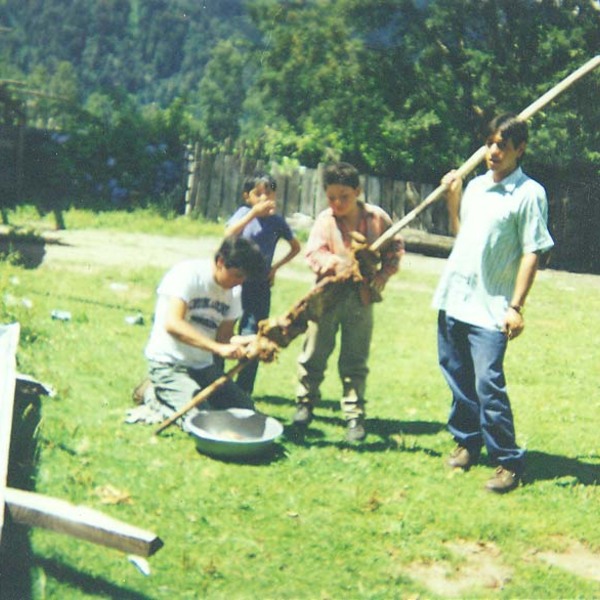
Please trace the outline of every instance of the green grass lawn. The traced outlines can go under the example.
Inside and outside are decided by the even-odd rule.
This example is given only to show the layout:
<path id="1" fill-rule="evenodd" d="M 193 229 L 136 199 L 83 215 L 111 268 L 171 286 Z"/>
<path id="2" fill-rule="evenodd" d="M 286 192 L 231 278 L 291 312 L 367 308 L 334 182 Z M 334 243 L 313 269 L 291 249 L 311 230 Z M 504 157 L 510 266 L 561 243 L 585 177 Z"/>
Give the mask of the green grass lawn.
<path id="1" fill-rule="evenodd" d="M 260 367 L 256 390 L 257 408 L 280 419 L 286 428 L 275 455 L 249 465 L 221 461 L 198 454 L 191 437 L 172 427 L 156 438 L 147 426 L 123 424 L 132 389 L 146 371 L 142 352 L 149 330 L 156 286 L 164 269 L 88 270 L 23 269 L 5 262 L 0 267 L 0 322 L 20 321 L 19 370 L 55 387 L 57 396 L 43 399 L 36 491 L 98 509 L 119 519 L 156 532 L 166 545 L 150 560 L 152 576 L 141 575 L 119 552 L 40 529 L 30 531 L 28 563 L 32 598 L 218 599 L 467 598 L 592 598 L 600 596 L 600 582 L 552 562 L 548 557 L 560 555 L 600 558 L 599 500 L 600 352 L 596 336 L 600 311 L 600 285 L 588 278 L 542 272 L 528 301 L 525 333 L 508 348 L 507 373 L 519 442 L 529 450 L 525 484 L 508 496 L 495 496 L 482 489 L 492 470 L 485 461 L 467 473 L 452 472 L 443 465 L 453 443 L 445 427 L 450 398 L 436 361 L 436 314 L 429 306 L 437 274 L 400 272 L 377 307 L 368 392 L 368 436 L 364 443 L 348 446 L 338 403 L 340 392 L 333 356 L 316 417 L 304 437 L 291 429 L 299 339 L 281 353 L 276 363 Z M 273 314 L 284 313 L 310 286 L 302 281 L 280 276 L 274 295 Z M 137 214 L 141 230 L 173 231 L 167 223 L 151 224 Z M 56 307 L 72 312 L 71 322 L 53 321 L 49 313 Z M 124 318 L 139 311 L 146 317 L 144 326 L 127 325 Z M 86 227 L 85 217 L 74 213 L 69 220 Z M 106 500 L 112 487 L 121 501 Z M 187 236 L 202 226 L 185 224 Z M 106 227 L 117 227 L 118 218 L 107 218 Z M 300 260 L 289 268 L 305 272 Z M 125 290 L 110 284 L 126 283 Z"/>

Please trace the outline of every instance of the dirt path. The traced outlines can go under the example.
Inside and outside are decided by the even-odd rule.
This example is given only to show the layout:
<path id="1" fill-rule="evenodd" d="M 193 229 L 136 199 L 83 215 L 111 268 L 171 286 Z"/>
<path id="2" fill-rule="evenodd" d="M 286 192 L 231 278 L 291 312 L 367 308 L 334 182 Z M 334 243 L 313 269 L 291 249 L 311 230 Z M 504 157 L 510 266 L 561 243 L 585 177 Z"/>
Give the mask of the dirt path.
<path id="1" fill-rule="evenodd" d="M 143 266 L 156 266 L 166 268 L 181 260 L 196 256 L 210 254 L 217 250 L 218 238 L 177 238 L 169 236 L 122 232 L 109 232 L 101 230 L 65 230 L 52 235 L 51 243 L 47 243 L 43 263 L 52 267 L 58 266 L 79 265 L 85 267 L 122 267 L 133 268 Z"/>
<path id="2" fill-rule="evenodd" d="M 150 234 L 121 232 L 110 232 L 99 230 L 65 230 L 52 235 L 45 247 L 43 264 L 51 268 L 83 268 L 87 269 L 102 267 L 131 268 L 146 266 L 156 266 L 166 269 L 181 260 L 196 256 L 211 256 L 218 247 L 219 241 L 218 237 L 190 238 L 180 238 Z M 408 252 L 403 261 L 403 269 L 409 271 L 441 273 L 444 263 L 443 259 L 428 257 Z M 291 278 L 312 281 L 313 277 L 309 271 L 298 268 L 302 261 L 294 261 L 298 264 L 282 269 L 282 275 Z M 283 243 L 279 248 L 285 250 Z"/>
<path id="3" fill-rule="evenodd" d="M 181 260 L 196 256 L 211 256 L 218 247 L 219 239 L 215 237 L 191 238 L 127 232 L 109 232 L 101 230 L 65 230 L 53 234 L 46 245 L 43 264 L 51 268 L 77 267 L 89 269 L 95 267 L 133 268 L 143 266 L 156 266 L 166 269 Z M 574 288 L 578 285 L 588 285 L 600 289 L 600 275 L 583 274 L 547 269 L 538 274 L 539 280 L 550 280 L 563 289 Z M 402 262 L 402 270 L 408 272 L 441 274 L 446 259 L 430 257 L 408 251 Z M 281 275 L 290 278 L 312 281 L 312 276 L 309 271 L 299 268 L 300 261 L 296 260 L 294 265 L 283 267 Z M 392 279 L 392 285 L 398 284 L 397 279 Z"/>

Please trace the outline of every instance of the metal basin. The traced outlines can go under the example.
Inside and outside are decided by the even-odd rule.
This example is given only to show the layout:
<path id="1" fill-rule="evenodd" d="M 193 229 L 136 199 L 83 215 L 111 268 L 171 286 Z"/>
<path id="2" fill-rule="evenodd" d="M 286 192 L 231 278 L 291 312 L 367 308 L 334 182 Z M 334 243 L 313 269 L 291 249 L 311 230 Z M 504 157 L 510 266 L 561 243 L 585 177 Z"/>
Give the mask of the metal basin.
<path id="1" fill-rule="evenodd" d="M 258 456 L 264 453 L 271 448 L 274 442 L 283 433 L 283 427 L 281 423 L 272 417 L 267 416 L 248 409 L 232 408 L 226 410 L 204 411 L 193 417 L 188 424 L 188 430 L 195 438 L 197 449 L 201 452 L 208 455 L 225 458 L 238 458 Z"/>

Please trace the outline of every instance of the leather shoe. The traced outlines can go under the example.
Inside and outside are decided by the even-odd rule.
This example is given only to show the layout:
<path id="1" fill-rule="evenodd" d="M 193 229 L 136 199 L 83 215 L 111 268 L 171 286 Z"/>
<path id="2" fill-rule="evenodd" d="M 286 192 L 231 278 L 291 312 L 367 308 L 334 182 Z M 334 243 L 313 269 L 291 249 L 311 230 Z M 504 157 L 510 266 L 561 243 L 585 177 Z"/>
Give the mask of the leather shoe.
<path id="1" fill-rule="evenodd" d="M 150 388 L 152 384 L 149 378 L 144 378 L 135 388 L 132 393 L 132 400 L 136 405 L 140 405 L 144 403 L 146 392 Z"/>
<path id="2" fill-rule="evenodd" d="M 296 412 L 293 418 L 293 424 L 299 425 L 306 426 L 312 421 L 313 417 L 313 409 L 312 405 L 305 403 L 297 404 Z"/>
<path id="3" fill-rule="evenodd" d="M 347 425 L 346 440 L 350 442 L 355 442 L 363 440 L 366 436 L 366 431 L 364 425 L 364 419 L 360 418 L 355 418 L 347 421 Z"/>
<path id="4" fill-rule="evenodd" d="M 471 466 L 477 463 L 479 457 L 479 453 L 473 452 L 462 446 L 458 445 L 447 460 L 448 465 L 453 468 L 459 468 L 465 470 L 469 470 Z"/>
<path id="5" fill-rule="evenodd" d="M 503 467 L 498 466 L 493 477 L 489 479 L 485 486 L 487 490 L 497 493 L 505 493 L 514 489 L 519 485 L 520 477 L 518 474 Z"/>

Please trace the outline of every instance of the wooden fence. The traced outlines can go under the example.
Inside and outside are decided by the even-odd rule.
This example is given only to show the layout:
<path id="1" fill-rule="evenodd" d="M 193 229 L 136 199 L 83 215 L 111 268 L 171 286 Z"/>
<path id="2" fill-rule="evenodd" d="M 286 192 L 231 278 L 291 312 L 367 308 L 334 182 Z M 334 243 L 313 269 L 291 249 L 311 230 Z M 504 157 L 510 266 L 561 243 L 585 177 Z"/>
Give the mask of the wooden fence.
<path id="1" fill-rule="evenodd" d="M 258 170 L 268 171 L 277 181 L 279 211 L 293 223 L 308 224 L 327 204 L 322 186 L 322 164 L 315 168 L 285 164 L 268 164 L 241 156 L 223 153 L 215 154 L 201 150 L 197 144 L 187 150 L 187 189 L 185 193 L 185 212 L 216 221 L 225 221 L 242 202 L 242 186 L 244 177 Z M 551 267 L 600 274 L 600 180 L 556 179 L 549 176 L 537 177 L 546 189 L 549 203 L 549 225 L 556 244 L 549 263 Z M 35 197 L 36 182 L 24 175 L 22 149 L 22 130 L 16 127 L 0 127 L 0 204 L 3 220 L 5 209 L 18 203 L 22 197 Z M 361 175 L 361 184 L 365 200 L 382 207 L 396 222 L 421 202 L 436 187 L 431 183 L 408 182 L 389 178 Z M 440 201 L 421 214 L 403 233 L 409 247 L 422 252 L 446 255 L 451 245 L 451 239 L 443 239 L 448 233 L 447 217 L 444 202 Z M 59 227 L 63 227 L 60 205 L 52 199 L 44 203 L 53 207 Z"/>
<path id="2" fill-rule="evenodd" d="M 549 267 L 573 271 L 600 274 L 600 181 L 554 180 L 541 180 L 547 192 L 549 208 L 549 227 L 555 242 L 555 247 L 552 252 Z"/>
<path id="3" fill-rule="evenodd" d="M 322 185 L 322 164 L 315 169 L 299 166 L 294 167 L 266 163 L 228 154 L 212 154 L 196 147 L 189 150 L 188 188 L 186 192 L 186 212 L 214 220 L 226 220 L 242 202 L 242 184 L 245 176 L 257 170 L 267 171 L 276 179 L 279 211 L 292 222 L 300 214 L 312 219 L 327 205 Z M 550 258 L 549 267 L 600 274 L 600 181 L 557 180 L 543 179 L 542 183 L 547 191 L 549 207 L 549 226 L 556 244 Z M 420 203 L 435 188 L 433 184 L 401 181 L 390 178 L 361 175 L 361 184 L 365 201 L 383 207 L 395 222 Z M 405 229 L 405 237 L 422 251 L 440 255 L 446 255 L 452 243 L 439 237 L 448 235 L 448 224 L 445 203 L 441 201 L 425 211 L 410 224 L 411 233 Z M 306 224 L 309 219 L 299 219 Z M 420 234 L 415 237 L 414 230 Z"/>
<path id="4" fill-rule="evenodd" d="M 314 218 L 327 204 L 322 184 L 323 164 L 314 169 L 302 166 L 284 166 L 274 163 L 267 165 L 262 161 L 254 161 L 227 154 L 214 154 L 196 149 L 189 156 L 189 174 L 186 195 L 186 213 L 199 215 L 211 220 L 226 220 L 242 202 L 242 186 L 244 177 L 258 170 L 266 171 L 274 177 L 277 183 L 277 196 L 280 213 L 289 219 L 299 214 Z M 389 178 L 360 175 L 364 201 L 381 206 L 394 220 L 398 220 L 423 200 L 436 187 L 430 184 L 400 181 Z M 411 226 L 433 233 L 447 234 L 447 220 L 445 208 L 435 207 L 420 216 Z"/>

